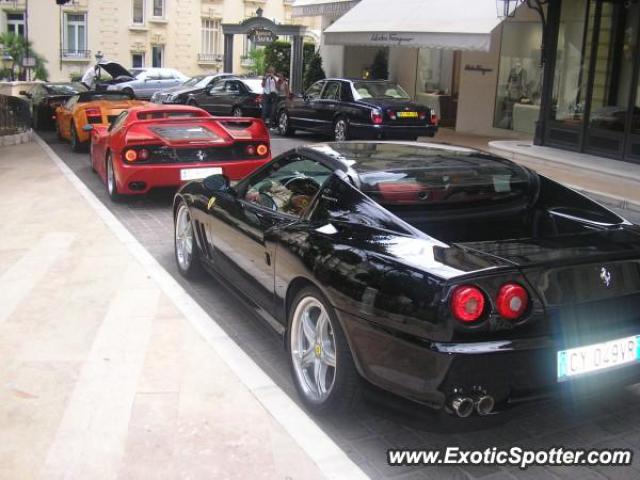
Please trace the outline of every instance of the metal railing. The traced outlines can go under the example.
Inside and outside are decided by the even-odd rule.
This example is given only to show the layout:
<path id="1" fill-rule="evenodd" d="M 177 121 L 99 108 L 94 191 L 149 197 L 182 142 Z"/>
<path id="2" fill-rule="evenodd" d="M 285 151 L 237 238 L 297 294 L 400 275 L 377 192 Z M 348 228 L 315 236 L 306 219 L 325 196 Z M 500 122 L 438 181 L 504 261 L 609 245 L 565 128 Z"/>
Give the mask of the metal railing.
<path id="1" fill-rule="evenodd" d="M 224 56 L 222 55 L 224 54 L 212 53 L 199 53 L 198 56 L 198 62 L 203 63 L 215 63 L 223 61 Z"/>
<path id="2" fill-rule="evenodd" d="M 4 95 L 0 95 L 0 136 L 19 133 L 27 131 L 31 126 L 31 110 L 28 102 L 16 97 Z"/>
<path id="3" fill-rule="evenodd" d="M 91 59 L 91 50 L 65 49 L 61 51 L 61 55 L 63 59 Z"/>

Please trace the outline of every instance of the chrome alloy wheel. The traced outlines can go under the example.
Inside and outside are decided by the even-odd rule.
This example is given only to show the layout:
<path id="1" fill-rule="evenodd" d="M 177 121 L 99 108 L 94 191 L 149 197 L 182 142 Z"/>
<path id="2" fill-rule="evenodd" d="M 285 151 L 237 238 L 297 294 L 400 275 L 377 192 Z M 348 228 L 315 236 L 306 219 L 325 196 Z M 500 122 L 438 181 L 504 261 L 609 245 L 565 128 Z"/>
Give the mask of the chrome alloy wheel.
<path id="1" fill-rule="evenodd" d="M 346 131 L 347 133 L 347 125 L 345 120 L 344 119 L 340 119 L 335 123 L 334 130 L 334 137 L 335 141 L 345 141 L 347 136 Z"/>
<path id="2" fill-rule="evenodd" d="M 186 205 L 180 205 L 176 218 L 175 231 L 175 243 L 176 255 L 180 268 L 185 271 L 189 270 L 193 256 L 193 230 L 189 210 Z"/>
<path id="3" fill-rule="evenodd" d="M 279 134 L 284 135 L 287 133 L 288 129 L 288 121 L 289 123 L 288 115 L 286 111 L 282 111 L 279 116 L 278 121 Z"/>
<path id="4" fill-rule="evenodd" d="M 107 185 L 108 193 L 112 196 L 115 192 L 115 186 L 116 184 L 115 175 L 111 158 L 110 157 L 107 161 Z"/>
<path id="5" fill-rule="evenodd" d="M 292 357 L 294 370 L 300 389 L 307 399 L 316 404 L 323 403 L 330 395 L 336 379 L 336 342 L 331 320 L 322 303 L 313 296 L 306 296 L 299 302 L 292 317 L 290 353 Z"/>

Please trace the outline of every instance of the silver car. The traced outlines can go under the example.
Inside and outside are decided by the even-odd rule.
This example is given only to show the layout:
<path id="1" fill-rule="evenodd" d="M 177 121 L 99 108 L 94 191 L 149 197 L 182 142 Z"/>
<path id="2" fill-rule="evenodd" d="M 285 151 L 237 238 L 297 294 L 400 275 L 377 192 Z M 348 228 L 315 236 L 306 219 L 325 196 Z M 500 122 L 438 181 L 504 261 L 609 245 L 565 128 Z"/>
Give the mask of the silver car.
<path id="1" fill-rule="evenodd" d="M 110 85 L 106 88 L 111 91 L 124 91 L 132 93 L 138 98 L 149 99 L 155 92 L 171 88 L 180 85 L 186 81 L 188 77 L 176 70 L 168 68 L 150 68 L 138 74 L 133 80 Z"/>

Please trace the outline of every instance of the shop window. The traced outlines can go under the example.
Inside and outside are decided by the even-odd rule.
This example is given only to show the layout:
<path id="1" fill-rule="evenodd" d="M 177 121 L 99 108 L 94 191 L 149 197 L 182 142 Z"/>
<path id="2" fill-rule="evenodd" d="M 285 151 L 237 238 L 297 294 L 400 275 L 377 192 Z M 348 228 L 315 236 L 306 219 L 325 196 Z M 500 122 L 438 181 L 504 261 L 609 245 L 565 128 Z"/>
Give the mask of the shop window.
<path id="1" fill-rule="evenodd" d="M 417 102 L 429 106 L 439 118 L 441 126 L 454 126 L 457 107 L 457 100 L 460 65 L 460 52 L 440 49 L 420 48 L 418 52 L 418 58 L 416 74 L 416 86 L 415 97 Z"/>
<path id="2" fill-rule="evenodd" d="M 7 33 L 24 37 L 25 31 L 25 26 L 24 13 L 6 13 L 7 23 Z"/>
<path id="3" fill-rule="evenodd" d="M 503 27 L 494 120 L 495 127 L 533 134 L 535 129 L 535 124 L 539 117 L 541 89 L 541 69 L 540 65 L 542 33 L 542 25 L 538 22 L 505 22 Z"/>

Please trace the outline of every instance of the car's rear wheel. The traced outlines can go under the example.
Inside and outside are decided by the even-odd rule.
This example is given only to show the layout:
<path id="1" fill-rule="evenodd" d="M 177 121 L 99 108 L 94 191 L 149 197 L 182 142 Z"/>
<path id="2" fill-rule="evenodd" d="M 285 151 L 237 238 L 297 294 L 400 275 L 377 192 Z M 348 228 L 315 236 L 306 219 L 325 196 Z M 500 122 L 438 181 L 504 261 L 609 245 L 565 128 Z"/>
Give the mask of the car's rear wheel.
<path id="1" fill-rule="evenodd" d="M 197 101 L 194 99 L 192 98 L 187 101 L 187 105 L 195 107 L 198 107 Z"/>
<path id="2" fill-rule="evenodd" d="M 135 96 L 135 95 L 134 91 L 130 88 L 125 88 L 121 91 L 124 93 L 131 96 Z"/>
<path id="3" fill-rule="evenodd" d="M 106 186 L 107 192 L 109 196 L 112 201 L 116 201 L 120 200 L 121 196 L 117 189 L 116 177 L 111 153 L 108 153 L 106 160 Z"/>
<path id="4" fill-rule="evenodd" d="M 241 107 L 237 106 L 233 108 L 232 112 L 232 116 L 237 117 L 242 117 L 243 115 L 243 113 Z"/>
<path id="5" fill-rule="evenodd" d="M 82 151 L 84 146 L 82 142 L 79 140 L 76 127 L 74 122 L 71 122 L 70 129 L 70 142 L 71 148 L 73 152 L 80 152 Z"/>
<path id="6" fill-rule="evenodd" d="M 343 117 L 339 117 L 334 123 L 334 141 L 344 141 L 349 140 L 349 126 L 348 121 Z"/>
<path id="7" fill-rule="evenodd" d="M 176 263 L 181 274 L 185 277 L 190 279 L 199 276 L 202 272 L 198 248 L 194 236 L 193 225 L 189 209 L 185 203 L 181 201 L 175 216 L 174 235 L 174 247 Z"/>
<path id="8" fill-rule="evenodd" d="M 319 290 L 313 287 L 306 287 L 299 292 L 292 303 L 289 316 L 288 343 L 290 367 L 295 386 L 303 402 L 308 409 L 318 413 L 329 411 L 333 412 L 350 410 L 358 404 L 362 381 L 356 369 L 345 335 L 331 306 Z"/>
<path id="9" fill-rule="evenodd" d="M 278 133 L 283 136 L 291 136 L 294 134 L 294 130 L 291 127 L 290 123 L 290 119 L 287 110 L 280 110 L 278 117 Z"/>

